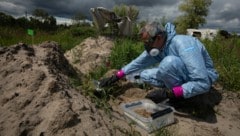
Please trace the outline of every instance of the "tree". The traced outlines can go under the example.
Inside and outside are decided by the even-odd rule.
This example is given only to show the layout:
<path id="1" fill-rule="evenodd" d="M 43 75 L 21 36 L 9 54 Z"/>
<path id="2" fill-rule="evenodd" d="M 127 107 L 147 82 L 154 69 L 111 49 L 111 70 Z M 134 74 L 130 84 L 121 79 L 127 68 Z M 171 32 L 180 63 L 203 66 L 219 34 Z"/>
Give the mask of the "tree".
<path id="1" fill-rule="evenodd" d="M 88 18 L 80 12 L 76 13 L 72 18 L 73 24 L 80 24 L 82 20 L 83 22 L 84 23 L 85 23 L 85 19 Z"/>
<path id="2" fill-rule="evenodd" d="M 0 12 L 0 26 L 11 26 L 15 25 L 15 19 L 13 17 L 2 12 Z"/>
<path id="3" fill-rule="evenodd" d="M 29 22 L 27 18 L 25 17 L 21 17 L 16 19 L 16 24 L 21 27 L 23 28 L 27 28 L 29 24 Z"/>
<path id="4" fill-rule="evenodd" d="M 48 14 L 48 12 L 42 9 L 35 9 L 32 13 L 34 17 L 35 18 L 31 18 L 30 16 L 30 18 L 31 23 L 34 27 L 47 30 L 52 30 L 56 29 L 56 19 L 52 16 Z"/>
<path id="5" fill-rule="evenodd" d="M 36 17 L 36 19 L 37 19 L 42 22 L 45 22 L 43 21 L 49 17 L 49 15 L 45 10 L 41 9 L 35 9 L 32 13 L 32 15 Z"/>
<path id="6" fill-rule="evenodd" d="M 44 20 L 43 25 L 43 29 L 48 30 L 55 30 L 57 26 L 56 23 L 57 25 L 56 20 L 53 16 L 49 16 Z"/>
<path id="7" fill-rule="evenodd" d="M 184 1 L 181 5 L 180 3 L 179 10 L 185 13 L 183 15 L 178 17 L 175 21 L 176 27 L 178 33 L 186 33 L 186 29 L 191 28 L 196 28 L 196 29 L 200 26 L 204 25 L 206 23 L 206 19 L 205 18 L 208 14 L 208 9 L 212 2 L 212 0 L 184 0 Z"/>
<path id="8" fill-rule="evenodd" d="M 135 22 L 137 19 L 139 12 L 139 11 L 136 6 L 129 6 L 122 4 L 120 5 L 118 5 L 113 7 L 113 12 L 114 10 L 115 14 L 121 17 L 123 17 L 128 16 L 131 20 Z"/>

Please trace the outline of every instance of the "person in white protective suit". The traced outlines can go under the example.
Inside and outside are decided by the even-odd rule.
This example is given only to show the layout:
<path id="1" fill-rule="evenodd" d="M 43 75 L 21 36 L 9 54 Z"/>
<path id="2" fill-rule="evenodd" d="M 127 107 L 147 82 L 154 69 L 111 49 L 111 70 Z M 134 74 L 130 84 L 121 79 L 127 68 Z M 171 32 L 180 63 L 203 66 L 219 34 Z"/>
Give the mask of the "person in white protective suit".
<path id="1" fill-rule="evenodd" d="M 153 91 L 146 95 L 146 98 L 150 99 L 156 103 L 158 103 L 168 98 L 181 100 L 183 98 L 189 98 L 209 91 L 211 86 L 218 78 L 218 74 L 214 68 L 212 60 L 203 44 L 196 38 L 191 36 L 185 35 L 177 35 L 173 24 L 169 23 L 165 24 L 165 28 L 158 23 L 155 22 L 145 25 L 140 31 L 141 40 L 144 42 L 145 51 L 142 52 L 142 54 L 125 66 L 121 68 L 118 72 L 110 77 L 100 80 L 100 87 L 105 87 L 110 85 L 127 75 L 137 71 L 140 71 L 137 77 L 144 82 L 148 83 L 157 87 L 164 88 L 164 87 L 169 89 L 158 89 Z"/>

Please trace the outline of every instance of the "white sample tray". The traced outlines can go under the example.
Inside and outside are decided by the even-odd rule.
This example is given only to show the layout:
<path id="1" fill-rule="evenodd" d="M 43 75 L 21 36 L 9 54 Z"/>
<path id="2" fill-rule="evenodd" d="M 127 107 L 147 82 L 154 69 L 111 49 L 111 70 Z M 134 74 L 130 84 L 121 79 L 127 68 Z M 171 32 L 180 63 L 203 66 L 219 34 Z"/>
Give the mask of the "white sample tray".
<path id="1" fill-rule="evenodd" d="M 174 118 L 173 109 L 171 106 L 167 106 L 162 104 L 156 104 L 150 100 L 146 99 L 136 101 L 127 103 L 122 103 L 121 106 L 124 112 L 125 117 L 126 116 L 135 122 L 136 122 L 137 125 L 144 129 L 149 133 L 150 133 L 158 129 L 170 124 L 174 123 Z"/>

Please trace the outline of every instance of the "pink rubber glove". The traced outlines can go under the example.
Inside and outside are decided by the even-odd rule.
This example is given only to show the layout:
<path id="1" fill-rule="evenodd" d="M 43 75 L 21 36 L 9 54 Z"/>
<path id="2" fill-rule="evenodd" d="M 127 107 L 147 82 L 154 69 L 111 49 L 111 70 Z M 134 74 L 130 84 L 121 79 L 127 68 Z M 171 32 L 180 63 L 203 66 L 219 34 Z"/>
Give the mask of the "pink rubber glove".
<path id="1" fill-rule="evenodd" d="M 183 97 L 183 88 L 180 86 L 175 86 L 177 87 L 173 87 L 173 89 L 172 89 L 174 94 L 176 98 L 180 98 Z"/>
<path id="2" fill-rule="evenodd" d="M 123 70 L 119 70 L 116 74 L 116 76 L 120 79 L 125 76 L 125 74 Z"/>

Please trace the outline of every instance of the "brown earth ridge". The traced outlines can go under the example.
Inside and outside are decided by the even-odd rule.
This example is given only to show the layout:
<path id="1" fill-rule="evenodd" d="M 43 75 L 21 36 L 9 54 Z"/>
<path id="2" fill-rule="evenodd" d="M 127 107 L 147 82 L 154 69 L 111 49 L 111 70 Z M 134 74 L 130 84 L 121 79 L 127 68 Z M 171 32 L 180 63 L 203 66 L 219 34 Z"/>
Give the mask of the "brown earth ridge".
<path id="1" fill-rule="evenodd" d="M 61 135 L 65 136 L 70 135 L 110 135 L 113 133 L 103 118 L 103 113 L 99 112 L 90 101 L 79 92 L 75 90 L 70 86 L 68 76 L 72 76 L 75 72 L 64 56 L 64 55 L 57 44 L 53 42 L 48 42 L 35 46 L 30 46 L 23 44 L 19 44 L 6 48 L 0 48 L 0 79 L 1 77 L 0 86 L 0 102 L 1 106 L 0 119 L 0 136 L 24 136 L 29 135 L 36 136 Z"/>

